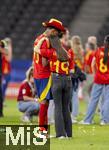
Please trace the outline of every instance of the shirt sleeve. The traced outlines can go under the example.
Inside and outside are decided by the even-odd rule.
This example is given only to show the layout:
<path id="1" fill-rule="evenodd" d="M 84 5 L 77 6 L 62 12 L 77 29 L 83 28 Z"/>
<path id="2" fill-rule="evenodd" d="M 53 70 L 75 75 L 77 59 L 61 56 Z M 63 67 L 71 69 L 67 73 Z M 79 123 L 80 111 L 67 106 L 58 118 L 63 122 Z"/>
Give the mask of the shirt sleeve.
<path id="1" fill-rule="evenodd" d="M 99 48 L 94 52 L 93 57 L 97 57 L 99 49 Z"/>
<path id="2" fill-rule="evenodd" d="M 74 60 L 74 54 L 72 50 L 69 50 L 68 52 L 69 58 L 70 56 L 69 61 L 69 69 L 73 71 L 74 71 L 74 63 L 75 65 Z"/>
<path id="3" fill-rule="evenodd" d="M 53 48 L 48 48 L 48 45 L 46 40 L 45 39 L 41 46 L 40 50 L 41 56 L 45 57 L 49 59 L 50 58 L 52 58 L 54 50 Z"/>

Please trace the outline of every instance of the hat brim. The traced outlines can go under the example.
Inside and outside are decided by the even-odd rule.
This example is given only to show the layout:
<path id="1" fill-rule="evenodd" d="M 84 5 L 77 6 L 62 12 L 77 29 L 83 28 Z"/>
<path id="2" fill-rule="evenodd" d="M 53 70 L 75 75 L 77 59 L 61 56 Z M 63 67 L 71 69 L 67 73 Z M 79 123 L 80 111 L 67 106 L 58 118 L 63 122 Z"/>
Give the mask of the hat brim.
<path id="1" fill-rule="evenodd" d="M 41 24 L 45 27 L 52 27 L 60 31 L 65 32 L 66 32 L 66 28 L 65 30 L 64 26 L 58 25 L 57 26 L 51 23 L 47 22 L 44 22 Z"/>

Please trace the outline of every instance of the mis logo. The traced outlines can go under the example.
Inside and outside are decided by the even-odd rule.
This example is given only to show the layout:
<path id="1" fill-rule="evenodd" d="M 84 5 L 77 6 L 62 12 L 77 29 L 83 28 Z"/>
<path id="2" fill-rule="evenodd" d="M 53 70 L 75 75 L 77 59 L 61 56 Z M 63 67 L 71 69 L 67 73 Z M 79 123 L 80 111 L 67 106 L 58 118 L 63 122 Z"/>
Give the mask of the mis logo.
<path id="1" fill-rule="evenodd" d="M 47 141 L 47 132 L 43 127 L 43 131 L 42 128 L 38 127 L 35 127 L 31 129 L 31 126 L 29 126 L 23 127 L 25 126 L 18 127 L 18 130 L 12 129 L 12 127 L 8 127 L 10 126 L 6 127 L 6 143 L 7 147 L 9 145 L 18 145 L 19 141 L 21 145 L 32 145 L 30 144 L 39 145 L 45 145 Z M 16 133 L 13 132 L 17 131 L 16 132 Z"/>
<path id="2" fill-rule="evenodd" d="M 4 146 L 3 150 L 7 148 L 8 149 L 12 148 L 11 147 L 15 149 L 16 146 L 16 150 L 18 148 L 20 148 L 24 150 L 28 148 L 30 148 L 30 150 L 33 148 L 33 149 L 39 146 L 40 146 L 41 149 L 41 150 L 44 148 L 41 148 L 45 146 L 47 150 L 49 149 L 50 141 L 49 143 L 50 138 L 49 140 L 48 135 L 49 129 L 48 131 L 41 127 L 33 125 L 24 126 L 20 125 L 22 126 L 15 126 L 11 125 L 13 126 L 3 126 L 1 127 L 0 125 L 0 145 L 3 145 Z"/>

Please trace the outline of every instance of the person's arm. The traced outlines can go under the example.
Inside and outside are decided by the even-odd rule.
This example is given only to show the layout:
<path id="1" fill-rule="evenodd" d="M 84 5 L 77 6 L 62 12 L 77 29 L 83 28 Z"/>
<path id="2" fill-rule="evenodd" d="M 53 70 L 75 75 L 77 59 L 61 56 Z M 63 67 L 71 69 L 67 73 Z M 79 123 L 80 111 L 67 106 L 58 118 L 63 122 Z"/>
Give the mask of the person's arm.
<path id="1" fill-rule="evenodd" d="M 53 53 L 54 49 L 50 48 L 48 48 L 49 41 L 45 38 L 42 38 L 38 43 L 35 47 L 34 45 L 34 51 L 39 54 L 43 57 L 48 58 L 48 59 L 52 57 L 53 55 Z"/>
<path id="2" fill-rule="evenodd" d="M 41 56 L 42 56 L 49 59 L 52 58 L 54 50 L 52 49 L 45 49 L 41 48 L 40 51 Z"/>
<path id="3" fill-rule="evenodd" d="M 24 101 L 33 101 L 37 102 L 38 100 L 38 98 L 26 96 L 23 96 Z"/>
<path id="4" fill-rule="evenodd" d="M 69 63 L 69 65 L 70 73 L 74 73 L 75 72 L 74 65 L 74 60 L 70 60 Z"/>
<path id="5" fill-rule="evenodd" d="M 7 51 L 5 51 L 5 49 L 0 47 L 0 53 L 5 54 L 3 55 L 8 55 Z"/>
<path id="6" fill-rule="evenodd" d="M 0 53 L 5 54 L 3 55 L 8 55 L 8 52 L 6 48 L 7 46 L 6 42 L 3 40 L 1 40 L 0 43 Z"/>
<path id="7" fill-rule="evenodd" d="M 96 59 L 97 58 L 93 57 L 91 65 L 92 71 L 95 75 L 96 69 Z"/>
<path id="8" fill-rule="evenodd" d="M 7 61 L 10 62 L 12 61 L 12 46 L 10 44 L 8 47 L 8 54 L 5 56 Z"/>
<path id="9" fill-rule="evenodd" d="M 35 96 L 28 96 L 29 94 L 30 89 L 28 89 L 28 85 L 26 84 L 24 84 L 22 90 L 22 94 L 24 101 L 36 101 L 36 100 Z"/>
<path id="10" fill-rule="evenodd" d="M 35 101 L 35 98 L 24 95 L 23 98 L 25 101 Z"/>
<path id="11" fill-rule="evenodd" d="M 40 53 L 41 46 L 46 39 L 44 36 L 42 39 L 41 38 L 35 46 L 34 44 L 34 52 L 38 53 L 39 55 Z"/>
<path id="12" fill-rule="evenodd" d="M 74 62 L 74 54 L 72 50 L 70 50 L 68 51 L 69 57 L 69 65 L 70 73 L 74 73 L 75 69 L 74 68 L 75 63 Z"/>

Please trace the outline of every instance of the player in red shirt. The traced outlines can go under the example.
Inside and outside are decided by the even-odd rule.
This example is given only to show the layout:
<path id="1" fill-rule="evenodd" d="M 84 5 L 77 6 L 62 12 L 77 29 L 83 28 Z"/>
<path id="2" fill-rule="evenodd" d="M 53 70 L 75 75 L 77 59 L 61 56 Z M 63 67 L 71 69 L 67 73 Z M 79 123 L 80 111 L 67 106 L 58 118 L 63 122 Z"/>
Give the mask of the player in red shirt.
<path id="1" fill-rule="evenodd" d="M 7 52 L 5 48 L 6 44 L 7 43 L 3 40 L 1 40 L 0 43 L 0 117 L 3 117 L 3 103 L 2 90 L 2 85 L 1 87 L 2 81 L 2 65 L 1 67 L 2 61 L 2 55 L 7 55 Z"/>
<path id="2" fill-rule="evenodd" d="M 31 117 L 34 115 L 38 113 L 39 107 L 38 101 L 37 103 L 36 100 L 37 102 L 36 94 L 34 85 L 33 72 L 33 68 L 31 67 L 27 70 L 26 75 L 26 80 L 24 80 L 21 84 L 20 88 L 19 89 L 18 97 L 17 98 L 19 111 L 23 112 L 24 114 L 22 120 L 25 122 L 30 122 Z"/>
<path id="3" fill-rule="evenodd" d="M 5 99 L 5 96 L 6 90 L 8 86 L 8 84 L 11 78 L 11 68 L 12 54 L 12 42 L 10 38 L 5 38 L 4 41 L 6 42 L 7 46 L 6 45 L 7 51 L 7 55 L 3 54 L 2 55 L 2 87 L 3 99 Z"/>
<path id="4" fill-rule="evenodd" d="M 94 57 L 95 51 L 97 48 L 97 40 L 95 36 L 92 36 L 88 37 L 88 42 L 86 44 L 86 50 L 84 58 L 84 69 L 86 73 L 91 74 L 92 74 L 92 70 L 91 65 L 93 57 Z"/>
<path id="5" fill-rule="evenodd" d="M 87 102 L 89 102 L 91 89 L 92 89 L 94 74 L 93 75 L 91 66 L 94 55 L 97 48 L 97 40 L 95 36 L 92 36 L 88 37 L 88 42 L 87 40 L 86 46 L 84 58 L 84 70 L 87 74 L 87 79 L 84 83 L 84 88 L 83 86 L 84 93 L 84 97 Z"/>
<path id="6" fill-rule="evenodd" d="M 79 68 L 79 70 L 83 70 L 83 54 L 84 54 L 81 38 L 79 36 L 75 35 L 76 36 L 72 36 L 70 43 L 71 43 L 71 48 L 74 53 L 75 66 L 75 77 L 72 78 L 73 87 L 72 92 L 72 111 L 71 115 L 72 119 L 72 123 L 77 123 L 77 117 L 79 113 L 79 98 L 82 99 L 83 99 L 82 89 L 83 89 L 82 83 L 79 79 L 78 72 L 77 74 L 77 70 L 76 68 Z M 77 95 L 80 94 L 79 96 Z M 80 91 L 82 92 L 79 92 Z"/>
<path id="7" fill-rule="evenodd" d="M 85 56 L 85 60 L 83 61 L 85 61 L 84 65 L 84 69 L 87 74 L 92 74 L 92 70 L 91 65 L 95 52 L 95 51 L 88 49 L 88 51 Z"/>
<path id="8" fill-rule="evenodd" d="M 66 28 L 65 27 L 66 30 L 65 35 L 64 33 L 61 39 L 60 39 L 63 47 L 68 51 L 71 47 L 70 42 L 70 34 L 68 29 Z"/>
<path id="9" fill-rule="evenodd" d="M 89 105 L 84 121 L 81 123 L 86 124 L 91 124 L 92 122 L 93 117 L 102 92 L 104 93 L 104 101 L 101 112 L 101 125 L 109 124 L 109 35 L 107 35 L 104 40 L 104 46 L 99 48 L 96 50 L 95 55 L 92 62 L 92 69 L 95 73 L 94 78 L 94 82 L 91 94 L 91 97 Z"/>
<path id="10" fill-rule="evenodd" d="M 43 26 L 47 28 L 46 29 L 44 33 L 38 37 L 36 39 L 34 43 L 34 54 L 33 58 L 34 74 L 35 84 L 37 89 L 37 93 L 39 98 L 40 105 L 39 118 L 39 125 L 43 126 L 48 124 L 47 118 L 48 102 L 49 102 L 48 100 L 52 99 L 51 86 L 51 78 L 50 74 L 51 74 L 50 70 L 50 66 L 47 58 L 43 57 L 42 55 L 37 53 L 37 49 L 42 49 L 46 52 L 47 50 L 51 50 L 52 49 L 49 37 L 58 35 L 58 32 L 64 30 L 64 28 L 62 24 L 59 20 L 54 19 L 50 19 L 50 21 L 49 22 L 45 22 L 44 21 Z"/>

